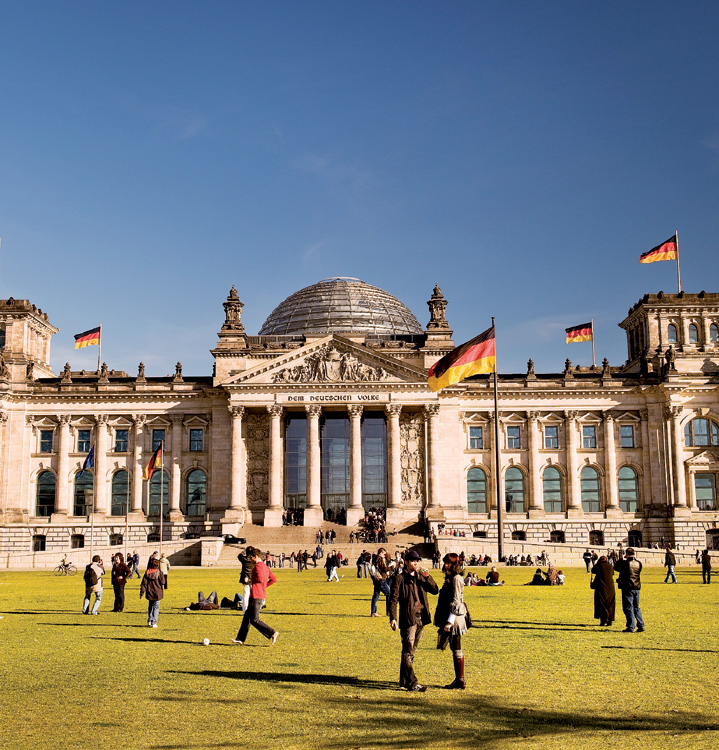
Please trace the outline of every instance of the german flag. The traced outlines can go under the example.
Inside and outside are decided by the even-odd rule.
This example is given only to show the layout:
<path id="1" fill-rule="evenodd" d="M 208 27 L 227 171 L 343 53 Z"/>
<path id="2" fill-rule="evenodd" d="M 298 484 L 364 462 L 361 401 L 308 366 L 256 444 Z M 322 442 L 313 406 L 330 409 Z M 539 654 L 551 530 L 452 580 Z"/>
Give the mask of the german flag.
<path id="1" fill-rule="evenodd" d="M 565 329 L 566 337 L 566 343 L 572 343 L 589 341 L 593 341 L 593 327 L 592 322 Z"/>
<path id="2" fill-rule="evenodd" d="M 156 450 L 145 468 L 143 472 L 143 480 L 149 480 L 156 469 L 162 468 L 163 462 L 163 445 L 161 443 Z"/>
<path id="3" fill-rule="evenodd" d="M 428 384 L 431 390 L 435 392 L 461 381 L 473 375 L 483 373 L 491 373 L 495 371 L 496 364 L 495 329 L 494 326 L 468 342 L 455 349 L 437 362 L 430 369 L 428 375 Z"/>
<path id="4" fill-rule="evenodd" d="M 677 237 L 676 234 L 659 245 L 644 253 L 640 257 L 640 263 L 650 263 L 658 261 L 677 260 Z"/>
<path id="5" fill-rule="evenodd" d="M 93 345 L 100 345 L 101 327 L 97 327 L 74 336 L 75 340 L 75 344 L 74 348 L 77 349 Z"/>

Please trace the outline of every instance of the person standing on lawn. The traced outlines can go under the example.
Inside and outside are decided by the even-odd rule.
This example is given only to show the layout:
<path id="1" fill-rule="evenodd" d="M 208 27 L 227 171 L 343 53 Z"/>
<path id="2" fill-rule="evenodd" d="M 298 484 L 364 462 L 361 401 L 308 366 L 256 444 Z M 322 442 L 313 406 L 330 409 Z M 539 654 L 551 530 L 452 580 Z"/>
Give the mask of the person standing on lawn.
<path id="1" fill-rule="evenodd" d="M 389 572 L 386 557 L 386 552 L 385 548 L 380 548 L 377 553 L 374 564 L 371 569 L 371 575 L 373 582 L 373 594 L 371 602 L 371 617 L 378 617 L 377 608 L 380 593 L 384 593 L 387 612 L 389 615 L 389 601 L 391 593 L 387 580 Z"/>
<path id="2" fill-rule="evenodd" d="M 124 608 L 125 598 L 125 586 L 127 579 L 131 572 L 130 568 L 125 564 L 123 553 L 117 553 L 113 559 L 113 565 L 111 573 L 111 580 L 114 592 L 115 598 L 112 612 L 122 612 Z"/>
<path id="3" fill-rule="evenodd" d="M 159 566 L 159 559 L 153 556 L 149 561 L 149 565 L 142 580 L 140 588 L 140 599 L 145 595 L 148 601 L 148 627 L 157 628 L 159 615 L 160 602 L 164 595 L 164 587 L 165 583 L 164 576 Z"/>
<path id="4" fill-rule="evenodd" d="M 423 627 L 432 622 L 426 593 L 438 594 L 437 584 L 431 577 L 428 570 L 419 567 L 420 555 L 414 550 L 410 550 L 406 553 L 404 570 L 395 576 L 390 597 L 390 627 L 395 631 L 399 628 L 401 634 L 402 646 L 400 674 L 400 689 L 423 693 L 427 688 L 419 683 L 413 669 L 414 656 L 420 641 Z"/>
<path id="5" fill-rule="evenodd" d="M 254 627 L 274 645 L 280 632 L 270 627 L 259 619 L 260 611 L 265 603 L 267 587 L 275 583 L 277 579 L 261 558 L 261 552 L 253 548 L 250 553 L 255 563 L 251 577 L 250 598 L 236 639 L 231 639 L 234 644 L 243 645 L 248 634 L 250 625 Z"/>
<path id="6" fill-rule="evenodd" d="M 677 580 L 674 569 L 676 565 L 676 559 L 674 553 L 672 552 L 671 545 L 667 544 L 665 555 L 664 565 L 667 569 L 667 574 L 664 582 L 668 584 L 670 577 L 673 583 L 677 584 Z"/>
<path id="7" fill-rule="evenodd" d="M 168 586 L 168 582 L 169 570 L 171 566 L 169 559 L 162 553 L 159 559 L 159 568 L 163 574 L 164 578 L 164 589 L 166 590 Z"/>
<path id="8" fill-rule="evenodd" d="M 600 626 L 611 626 L 615 618 L 615 606 L 616 600 L 614 578 L 614 569 L 605 555 L 601 555 L 597 564 L 590 570 L 594 577 L 589 584 L 594 591 L 594 618 L 599 620 Z"/>
<path id="9" fill-rule="evenodd" d="M 445 574 L 445 581 L 440 591 L 434 621 L 439 630 L 437 648 L 444 651 L 448 643 L 452 652 L 455 678 L 451 683 L 445 686 L 448 689 L 466 689 L 466 682 L 464 672 L 464 657 L 462 649 L 461 637 L 467 632 L 467 608 L 463 599 L 464 582 L 462 561 L 456 553 L 449 553 L 443 557 L 443 570 Z"/>
<path id="10" fill-rule="evenodd" d="M 102 577 L 105 572 L 100 555 L 94 555 L 90 564 L 86 567 L 84 575 L 85 591 L 85 595 L 83 605 L 83 614 L 97 615 L 103 595 L 103 590 Z M 90 612 L 90 600 L 93 593 L 95 594 L 95 601 Z"/>
<path id="11" fill-rule="evenodd" d="M 255 565 L 254 560 L 251 554 L 254 548 L 252 546 L 248 546 L 245 551 L 238 554 L 238 559 L 241 563 L 242 567 L 239 581 L 243 586 L 243 592 L 242 596 L 243 600 L 242 607 L 243 613 L 246 611 L 249 600 L 251 584 L 252 571 Z"/>
<path id="12" fill-rule="evenodd" d="M 640 577 L 643 564 L 635 559 L 635 550 L 629 546 L 625 553 L 625 558 L 616 562 L 615 569 L 618 573 L 617 584 L 622 592 L 622 606 L 626 619 L 627 626 L 623 632 L 641 632 L 645 631 L 645 625 L 639 605 L 639 600 L 641 585 Z"/>
<path id="13" fill-rule="evenodd" d="M 702 580 L 703 584 L 710 584 L 712 566 L 711 561 L 711 557 L 708 549 L 704 549 L 701 555 L 702 573 Z"/>

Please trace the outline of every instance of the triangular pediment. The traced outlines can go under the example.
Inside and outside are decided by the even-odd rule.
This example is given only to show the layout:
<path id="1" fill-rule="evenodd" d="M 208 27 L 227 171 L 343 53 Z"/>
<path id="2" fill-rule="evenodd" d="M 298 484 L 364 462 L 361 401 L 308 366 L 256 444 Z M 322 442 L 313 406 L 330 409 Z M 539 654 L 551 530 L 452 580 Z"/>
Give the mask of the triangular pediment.
<path id="1" fill-rule="evenodd" d="M 705 450 L 688 459 L 687 459 L 685 463 L 688 468 L 696 470 L 719 471 L 719 451 L 713 450 Z"/>
<path id="2" fill-rule="evenodd" d="M 263 362 L 241 373 L 234 375 L 221 384 L 225 386 L 240 385 L 305 385 L 314 384 L 330 385 L 354 384 L 411 383 L 426 382 L 426 371 L 407 365 L 387 355 L 378 353 L 341 336 L 334 334 L 318 340 L 268 361 Z"/>

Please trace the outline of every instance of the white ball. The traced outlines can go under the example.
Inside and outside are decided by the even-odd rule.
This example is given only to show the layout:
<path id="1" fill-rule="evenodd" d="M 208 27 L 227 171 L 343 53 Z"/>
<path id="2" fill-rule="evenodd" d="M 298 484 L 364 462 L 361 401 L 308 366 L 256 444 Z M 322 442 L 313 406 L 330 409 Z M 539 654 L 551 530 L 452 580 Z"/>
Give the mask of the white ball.
<path id="1" fill-rule="evenodd" d="M 206 646 L 210 645 L 210 641 L 208 638 L 204 638 L 202 642 L 203 645 Z"/>

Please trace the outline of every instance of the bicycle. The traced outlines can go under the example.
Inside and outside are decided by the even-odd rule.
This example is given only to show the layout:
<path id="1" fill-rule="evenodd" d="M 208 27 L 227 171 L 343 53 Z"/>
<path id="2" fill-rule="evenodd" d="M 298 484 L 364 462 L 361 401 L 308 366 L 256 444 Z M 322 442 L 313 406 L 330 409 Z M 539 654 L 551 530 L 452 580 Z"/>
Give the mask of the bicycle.
<path id="1" fill-rule="evenodd" d="M 77 574 L 77 569 L 73 563 L 69 562 L 70 563 L 60 563 L 53 571 L 58 575 L 69 575 L 71 576 Z"/>

